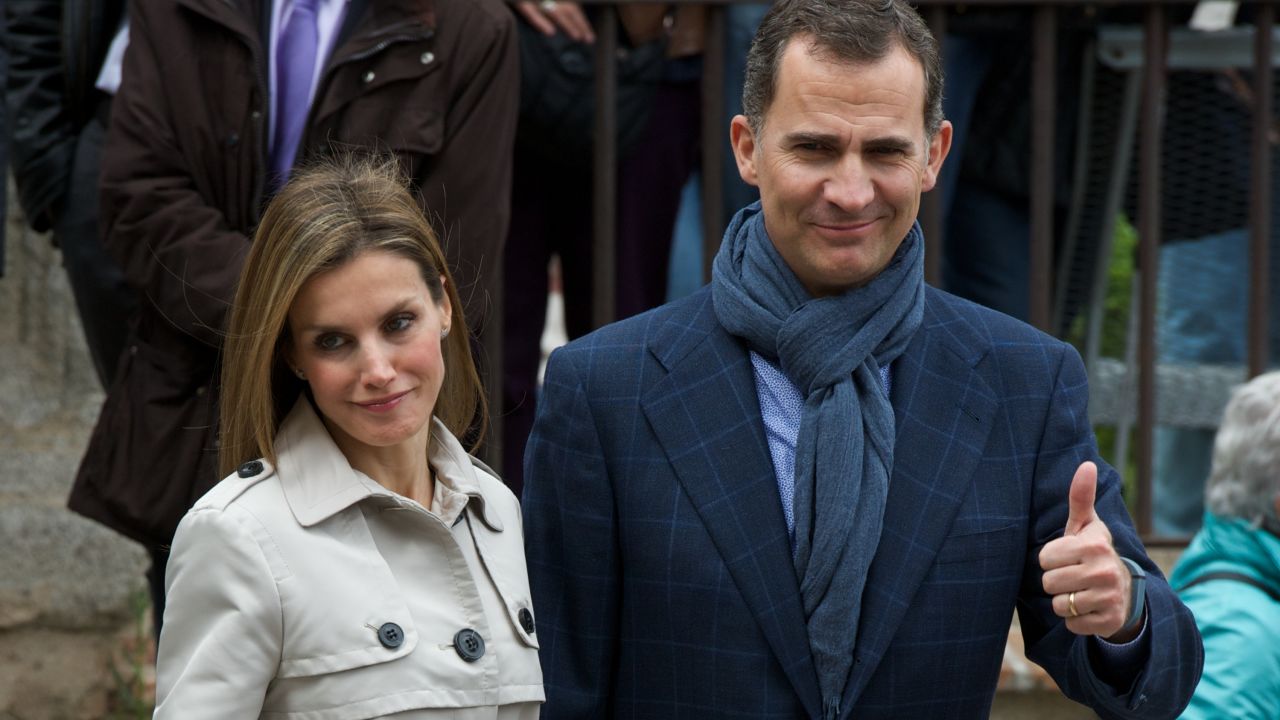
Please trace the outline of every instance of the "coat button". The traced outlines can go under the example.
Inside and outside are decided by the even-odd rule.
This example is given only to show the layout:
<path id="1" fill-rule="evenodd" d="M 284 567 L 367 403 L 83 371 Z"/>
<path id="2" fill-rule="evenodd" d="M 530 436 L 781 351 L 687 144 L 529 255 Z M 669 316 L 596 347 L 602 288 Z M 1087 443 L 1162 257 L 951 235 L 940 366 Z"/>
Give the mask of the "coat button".
<path id="1" fill-rule="evenodd" d="M 253 460 L 245 463 L 238 468 L 237 475 L 242 478 L 248 478 L 253 477 L 259 474 L 263 471 L 263 463 L 257 460 Z"/>
<path id="2" fill-rule="evenodd" d="M 421 54 L 420 59 L 421 64 L 427 65 L 434 61 L 434 54 L 431 52 L 425 52 Z"/>
<path id="3" fill-rule="evenodd" d="M 369 84 L 374 80 L 376 76 L 374 71 L 370 70 L 363 75 L 362 80 L 365 84 Z"/>
<path id="4" fill-rule="evenodd" d="M 385 647 L 391 649 L 397 648 L 403 643 L 404 637 L 402 629 L 398 624 L 391 622 L 386 622 L 377 631 L 379 642 Z"/>
<path id="5" fill-rule="evenodd" d="M 485 651 L 485 644 L 479 633 L 472 629 L 467 628 L 460 631 L 455 635 L 454 646 L 457 653 L 466 662 L 475 662 L 483 656 Z"/>
<path id="6" fill-rule="evenodd" d="M 527 608 L 521 608 L 518 613 L 518 618 L 520 625 L 527 634 L 531 635 L 535 634 L 535 626 L 533 617 L 531 611 Z"/>

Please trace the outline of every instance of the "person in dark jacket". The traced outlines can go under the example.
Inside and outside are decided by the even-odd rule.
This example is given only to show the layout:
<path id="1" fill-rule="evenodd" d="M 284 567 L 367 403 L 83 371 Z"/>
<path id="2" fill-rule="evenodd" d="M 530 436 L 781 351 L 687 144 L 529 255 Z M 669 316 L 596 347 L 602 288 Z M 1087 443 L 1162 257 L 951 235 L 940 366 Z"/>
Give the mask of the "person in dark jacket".
<path id="1" fill-rule="evenodd" d="M 395 156 L 443 241 L 470 327 L 480 326 L 505 237 L 519 78 L 514 19 L 499 0 L 141 0 L 130 5 L 130 41 L 104 151 L 101 191 L 103 241 L 145 301 L 80 468 L 69 507 L 163 553 L 185 511 L 216 482 L 218 387 L 215 383 L 229 304 L 255 227 L 266 202 L 298 163 L 339 150 L 375 150 Z"/>
<path id="2" fill-rule="evenodd" d="M 114 37 L 121 32 L 125 4 L 123 0 L 7 0 L 3 5 L 5 31 L 12 63 L 6 89 L 5 109 L 10 119 L 11 161 L 18 197 L 32 229 L 51 232 L 60 249 L 95 371 L 103 387 L 110 385 L 126 342 L 129 320 L 137 306 L 137 296 L 103 248 L 98 236 L 97 184 L 105 125 L 115 81 L 100 82 L 105 64 L 112 66 L 105 75 L 118 78 L 119 52 L 108 53 Z"/>

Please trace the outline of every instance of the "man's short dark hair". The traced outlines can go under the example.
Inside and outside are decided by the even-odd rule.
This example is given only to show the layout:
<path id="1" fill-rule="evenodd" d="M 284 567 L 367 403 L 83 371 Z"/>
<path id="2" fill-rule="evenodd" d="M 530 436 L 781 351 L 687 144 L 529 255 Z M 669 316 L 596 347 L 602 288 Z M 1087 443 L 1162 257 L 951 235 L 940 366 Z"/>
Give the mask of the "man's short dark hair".
<path id="1" fill-rule="evenodd" d="M 899 45 L 923 67 L 926 88 L 923 112 L 927 136 L 932 138 L 942 124 L 942 93 L 943 75 L 936 42 L 921 17 L 903 0 L 778 0 L 764 17 L 747 56 L 743 94 L 743 109 L 752 133 L 758 134 L 774 97 L 781 58 L 792 38 L 803 35 L 813 44 L 817 52 L 832 60 L 851 63 L 873 63 L 886 57 Z"/>

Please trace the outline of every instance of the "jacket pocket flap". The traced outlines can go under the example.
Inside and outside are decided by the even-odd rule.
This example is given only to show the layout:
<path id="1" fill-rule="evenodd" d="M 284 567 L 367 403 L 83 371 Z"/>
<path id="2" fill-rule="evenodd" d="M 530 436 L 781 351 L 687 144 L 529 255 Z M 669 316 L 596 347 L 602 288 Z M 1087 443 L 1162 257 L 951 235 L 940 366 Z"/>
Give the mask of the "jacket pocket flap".
<path id="1" fill-rule="evenodd" d="M 380 626 L 369 624 L 364 629 L 368 634 L 368 642 L 363 645 L 340 650 L 336 648 L 332 654 L 319 654 L 308 657 L 282 658 L 277 675 L 283 678 L 321 675 L 389 662 L 411 653 L 418 644 L 419 636 L 417 630 L 405 625 L 396 624 L 397 629 L 387 628 L 388 622 Z"/>
<path id="2" fill-rule="evenodd" d="M 1012 546 L 1018 526 L 1014 523 L 993 529 L 971 529 L 955 528 L 956 532 L 946 537 L 938 552 L 936 559 L 936 564 L 947 564 L 1006 555 Z"/>

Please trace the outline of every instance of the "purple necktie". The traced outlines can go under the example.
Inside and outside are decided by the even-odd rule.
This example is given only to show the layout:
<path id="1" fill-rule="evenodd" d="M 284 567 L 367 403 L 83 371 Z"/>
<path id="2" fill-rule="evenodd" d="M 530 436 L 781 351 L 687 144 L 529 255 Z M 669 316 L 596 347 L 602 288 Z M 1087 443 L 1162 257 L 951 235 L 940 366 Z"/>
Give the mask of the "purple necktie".
<path id="1" fill-rule="evenodd" d="M 276 48 L 277 100 L 272 165 L 277 185 L 283 185 L 289 175 L 304 130 L 309 108 L 309 97 L 317 58 L 318 36 L 316 9 L 319 0 L 294 0 L 290 14 L 279 35 Z"/>

